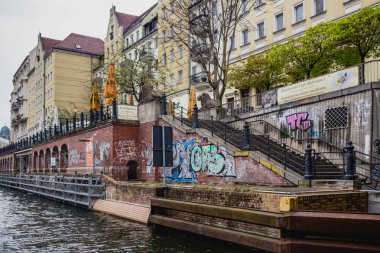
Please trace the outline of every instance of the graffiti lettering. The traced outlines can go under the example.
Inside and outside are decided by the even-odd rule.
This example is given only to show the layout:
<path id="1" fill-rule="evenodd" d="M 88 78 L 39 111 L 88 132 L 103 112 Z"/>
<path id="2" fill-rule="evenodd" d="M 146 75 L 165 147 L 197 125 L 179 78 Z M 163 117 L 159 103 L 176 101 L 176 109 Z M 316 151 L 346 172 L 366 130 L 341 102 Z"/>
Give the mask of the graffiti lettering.
<path id="1" fill-rule="evenodd" d="M 79 152 L 75 149 L 69 151 L 69 165 L 77 165 L 83 163 L 84 163 L 85 159 L 84 158 L 84 154 L 83 152 Z"/>
<path id="2" fill-rule="evenodd" d="M 301 113 L 297 113 L 287 116 L 286 117 L 286 121 L 288 125 L 290 125 L 291 130 L 294 131 L 298 130 L 305 131 L 311 128 L 312 126 L 313 125 L 311 120 L 308 120 L 309 113 L 307 112 L 303 112 Z"/>
<path id="3" fill-rule="evenodd" d="M 116 153 L 115 160 L 119 162 L 126 161 L 133 159 L 137 157 L 137 154 L 134 140 L 125 140 L 123 141 L 118 141 L 114 142 L 114 146 L 115 152 Z"/>
<path id="4" fill-rule="evenodd" d="M 235 162 L 233 156 L 228 154 L 226 148 L 222 146 L 217 146 L 213 144 L 202 145 L 194 139 L 192 140 L 178 140 L 173 143 L 173 167 L 169 172 L 168 181 L 179 182 L 193 182 L 197 180 L 197 173 L 202 171 L 207 173 L 208 176 L 235 177 L 236 176 L 235 169 Z"/>

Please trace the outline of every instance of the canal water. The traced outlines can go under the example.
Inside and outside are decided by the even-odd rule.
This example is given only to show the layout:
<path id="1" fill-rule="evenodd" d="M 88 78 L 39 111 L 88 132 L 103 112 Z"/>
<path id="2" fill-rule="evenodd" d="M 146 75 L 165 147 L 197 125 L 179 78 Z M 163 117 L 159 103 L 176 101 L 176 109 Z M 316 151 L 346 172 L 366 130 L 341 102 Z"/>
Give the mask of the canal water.
<path id="1" fill-rule="evenodd" d="M 155 226 L 147 226 L 137 223 L 131 222 L 100 213 L 92 212 L 80 208 L 49 200 L 30 194 L 0 187 L 0 253 L 35 252 L 121 252 L 156 252 L 169 253 L 174 252 L 178 253 L 197 252 L 231 252 L 236 253 L 255 252 L 259 251 L 217 240 L 201 237 L 191 234 Z"/>

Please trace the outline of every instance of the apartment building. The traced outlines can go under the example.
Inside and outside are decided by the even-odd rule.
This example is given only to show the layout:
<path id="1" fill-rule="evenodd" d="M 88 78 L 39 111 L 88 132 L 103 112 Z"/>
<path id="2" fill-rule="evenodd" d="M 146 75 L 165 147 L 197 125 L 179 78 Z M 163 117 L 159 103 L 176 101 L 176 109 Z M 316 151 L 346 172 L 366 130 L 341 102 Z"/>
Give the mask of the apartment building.
<path id="1" fill-rule="evenodd" d="M 11 105 L 11 141 L 16 141 L 23 138 L 27 137 L 27 130 L 28 108 L 28 75 L 30 68 L 30 57 L 31 56 L 27 55 L 13 77 L 13 89 L 11 93 L 11 97 L 10 101 Z"/>
<path id="2" fill-rule="evenodd" d="M 54 117 L 54 110 L 58 110 L 61 116 L 69 116 L 65 114 L 79 113 L 83 111 L 88 111 L 91 91 L 92 71 L 99 66 L 104 50 L 104 42 L 100 39 L 72 33 L 62 41 L 43 37 L 39 33 L 37 47 L 30 53 L 30 70 L 28 73 L 30 83 L 27 96 L 29 100 L 28 121 L 27 134 L 31 135 L 46 128 L 53 125 Z"/>

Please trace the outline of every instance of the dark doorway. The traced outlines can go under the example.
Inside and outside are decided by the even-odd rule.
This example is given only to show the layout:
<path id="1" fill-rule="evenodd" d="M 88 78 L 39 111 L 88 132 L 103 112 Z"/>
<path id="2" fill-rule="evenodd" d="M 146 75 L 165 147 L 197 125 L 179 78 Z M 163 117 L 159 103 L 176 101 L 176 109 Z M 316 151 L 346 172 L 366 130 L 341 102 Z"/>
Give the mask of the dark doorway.
<path id="1" fill-rule="evenodd" d="M 128 180 L 137 180 L 137 167 L 138 165 L 136 161 L 129 161 L 127 165 L 129 169 L 128 170 Z"/>

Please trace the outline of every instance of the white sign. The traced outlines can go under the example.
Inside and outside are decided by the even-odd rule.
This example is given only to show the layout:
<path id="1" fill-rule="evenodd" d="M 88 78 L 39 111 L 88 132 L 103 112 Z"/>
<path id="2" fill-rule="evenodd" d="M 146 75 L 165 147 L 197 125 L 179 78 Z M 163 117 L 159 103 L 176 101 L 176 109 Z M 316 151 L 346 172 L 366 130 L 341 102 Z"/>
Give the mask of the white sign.
<path id="1" fill-rule="evenodd" d="M 138 120 L 137 111 L 137 106 L 127 105 L 118 105 L 117 111 L 118 117 L 118 119 L 127 120 Z"/>
<path id="2" fill-rule="evenodd" d="M 51 159 L 51 166 L 56 166 L 56 159 L 57 158 L 53 157 Z"/>

